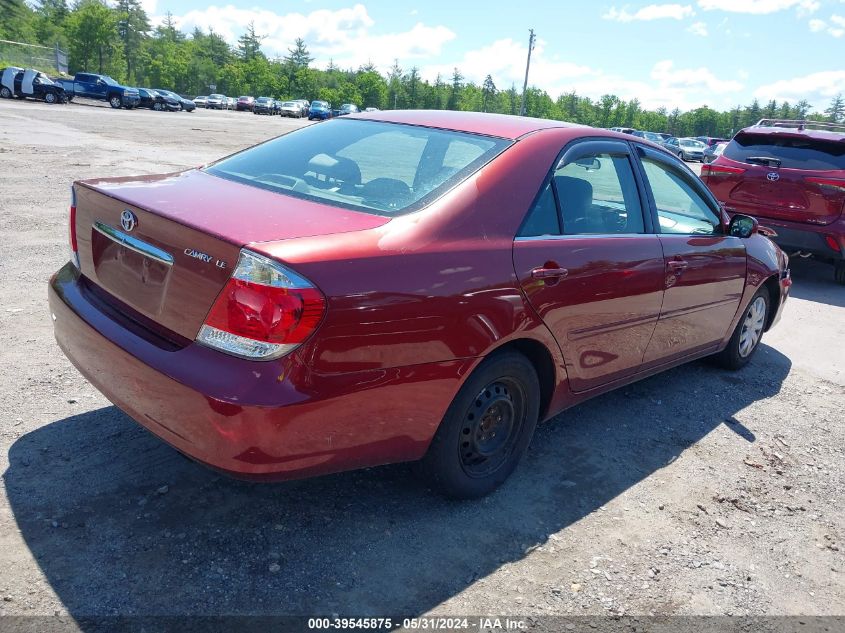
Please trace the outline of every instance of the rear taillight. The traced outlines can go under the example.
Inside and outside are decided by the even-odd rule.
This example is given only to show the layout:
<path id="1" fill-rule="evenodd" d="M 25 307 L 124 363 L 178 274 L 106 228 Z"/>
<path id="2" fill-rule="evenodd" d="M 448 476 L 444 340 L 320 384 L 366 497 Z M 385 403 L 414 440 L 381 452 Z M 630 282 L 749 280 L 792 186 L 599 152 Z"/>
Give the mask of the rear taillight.
<path id="1" fill-rule="evenodd" d="M 839 193 L 845 193 L 845 180 L 839 179 L 815 177 L 807 177 L 805 180 L 810 183 L 818 185 L 824 188 L 828 188 L 838 192 Z"/>
<path id="2" fill-rule="evenodd" d="M 707 176 L 734 175 L 745 173 L 745 169 L 723 165 L 712 164 L 702 164 L 701 171 L 701 176 L 703 177 Z"/>
<path id="3" fill-rule="evenodd" d="M 828 247 L 837 252 L 840 252 L 841 250 L 839 243 L 836 240 L 834 236 L 830 235 L 825 235 L 825 241 Z"/>
<path id="4" fill-rule="evenodd" d="M 275 261 L 247 250 L 242 249 L 237 267 L 213 305 L 197 337 L 197 341 L 205 345 L 233 355 L 249 359 L 268 360 L 280 357 L 292 351 L 316 330 L 325 312 L 326 304 L 324 295 L 306 279 Z"/>
<path id="5" fill-rule="evenodd" d="M 78 251 L 76 227 L 76 192 L 73 186 L 71 188 L 71 202 L 69 210 L 69 239 L 70 257 L 71 261 L 76 267 L 78 270 L 80 267 L 80 263 Z"/>

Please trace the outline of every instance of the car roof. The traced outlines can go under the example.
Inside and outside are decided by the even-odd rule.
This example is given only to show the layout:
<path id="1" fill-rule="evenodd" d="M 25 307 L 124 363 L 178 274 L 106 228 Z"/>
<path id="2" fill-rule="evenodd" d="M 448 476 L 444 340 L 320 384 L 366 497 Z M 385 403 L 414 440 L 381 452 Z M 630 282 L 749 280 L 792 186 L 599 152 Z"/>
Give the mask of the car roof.
<path id="1" fill-rule="evenodd" d="M 556 128 L 576 128 L 591 129 L 586 126 L 559 121 L 499 114 L 442 110 L 393 110 L 389 111 L 365 112 L 348 116 L 352 118 L 363 119 L 430 127 L 504 138 L 514 140 L 527 134 L 545 129 Z M 596 129 L 595 132 L 604 132 L 610 137 L 618 134 Z"/>

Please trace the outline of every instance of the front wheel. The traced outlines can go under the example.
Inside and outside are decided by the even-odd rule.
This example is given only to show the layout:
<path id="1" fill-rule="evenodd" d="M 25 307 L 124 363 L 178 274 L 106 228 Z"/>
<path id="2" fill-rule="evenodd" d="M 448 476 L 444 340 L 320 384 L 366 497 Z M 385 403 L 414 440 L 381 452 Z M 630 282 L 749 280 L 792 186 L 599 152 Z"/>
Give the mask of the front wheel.
<path id="1" fill-rule="evenodd" d="M 9 88 L 4 86 L 0 89 L 0 97 L 10 99 L 8 98 L 12 98 L 12 94 Z"/>
<path id="2" fill-rule="evenodd" d="M 508 478 L 526 451 L 538 420 L 540 396 L 539 380 L 532 364 L 522 355 L 513 351 L 491 356 L 480 365 L 461 388 L 447 411 L 420 466 L 424 474 L 436 489 L 449 497 L 464 499 L 481 497 L 493 491 Z"/>
<path id="3" fill-rule="evenodd" d="M 115 95 L 115 96 L 110 97 L 109 102 L 110 106 L 115 109 L 119 109 L 121 107 L 122 103 L 121 99 L 120 97 Z"/>
<path id="4" fill-rule="evenodd" d="M 57 98 L 55 94 L 53 93 L 46 93 L 44 97 L 45 102 L 49 104 L 53 104 L 57 102 Z"/>
<path id="5" fill-rule="evenodd" d="M 683 152 L 679 152 L 678 155 L 679 159 L 683 161 L 686 161 L 686 159 Z"/>
<path id="6" fill-rule="evenodd" d="M 746 308 L 730 339 L 726 348 L 716 356 L 717 362 L 725 368 L 735 370 L 744 367 L 751 359 L 757 350 L 768 319 L 769 309 L 769 292 L 765 287 L 761 287 L 753 297 Z"/>

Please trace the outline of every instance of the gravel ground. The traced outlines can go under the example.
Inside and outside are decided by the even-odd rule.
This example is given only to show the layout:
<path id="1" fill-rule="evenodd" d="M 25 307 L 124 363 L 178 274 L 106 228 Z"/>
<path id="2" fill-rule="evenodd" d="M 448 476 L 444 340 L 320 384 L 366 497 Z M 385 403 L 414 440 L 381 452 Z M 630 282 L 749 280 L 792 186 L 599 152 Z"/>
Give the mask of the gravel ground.
<path id="1" fill-rule="evenodd" d="M 86 383 L 55 345 L 45 299 L 48 276 L 66 261 L 68 185 L 76 178 L 163 172 L 201 163 L 301 125 L 296 121 L 231 112 L 160 113 L 116 111 L 83 103 L 60 106 L 4 101 L 0 103 L 0 229 L 4 254 L 0 262 L 0 324 L 4 380 L 0 384 L 0 470 L 0 614 L 69 614 L 75 618 L 103 614 L 295 614 L 418 615 L 425 614 L 602 615 L 745 614 L 838 615 L 845 613 L 844 413 L 845 409 L 845 288 L 834 286 L 830 268 L 804 261 L 794 263 L 795 290 L 780 324 L 767 336 L 757 358 L 745 370 L 730 374 L 699 361 L 582 404 L 539 428 L 528 457 L 503 490 L 472 504 L 445 501 L 418 484 L 405 464 L 290 483 L 257 485 L 229 480 L 187 460 L 137 426 Z"/>

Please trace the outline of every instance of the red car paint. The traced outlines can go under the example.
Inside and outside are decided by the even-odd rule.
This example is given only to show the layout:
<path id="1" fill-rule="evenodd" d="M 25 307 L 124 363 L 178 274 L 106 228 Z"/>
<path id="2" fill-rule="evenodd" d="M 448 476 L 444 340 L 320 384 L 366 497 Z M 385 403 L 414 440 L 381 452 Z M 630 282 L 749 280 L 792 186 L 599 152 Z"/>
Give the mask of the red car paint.
<path id="1" fill-rule="evenodd" d="M 585 137 L 623 139 L 633 145 L 656 147 L 617 133 L 535 119 L 466 113 L 394 111 L 345 117 L 434 127 L 509 138 L 516 142 L 492 161 L 420 211 L 391 219 L 304 200 L 241 185 L 193 169 L 176 175 L 77 182 L 76 231 L 82 270 L 68 263 L 50 281 L 49 296 L 59 346 L 88 380 L 135 420 L 184 453 L 230 474 L 259 479 L 285 479 L 421 458 L 458 389 L 484 358 L 507 346 L 526 353 L 541 373 L 543 420 L 594 395 L 724 348 L 751 297 L 763 284 L 772 289 L 773 309 L 769 326 L 776 322 L 788 292 L 786 261 L 779 249 L 761 234 L 750 237 L 657 235 L 572 237 L 569 249 L 542 239 L 514 239 L 554 161 L 566 145 Z M 197 332 L 245 245 L 311 280 L 326 298 L 326 315 L 314 334 L 293 353 L 273 361 L 240 359 L 194 343 Z M 175 255 L 191 247 L 227 264 L 222 268 L 188 256 L 178 259 L 172 275 L 158 288 L 152 267 L 131 274 L 114 262 L 127 255 L 107 252 L 90 226 L 98 221 L 118 227 L 124 207 L 137 213 L 142 238 Z M 571 270 L 564 281 L 536 279 L 532 270 L 552 266 Z M 671 263 L 685 260 L 683 275 Z M 134 275 L 147 274 L 140 290 Z M 282 222 L 273 211 L 287 208 Z"/>

